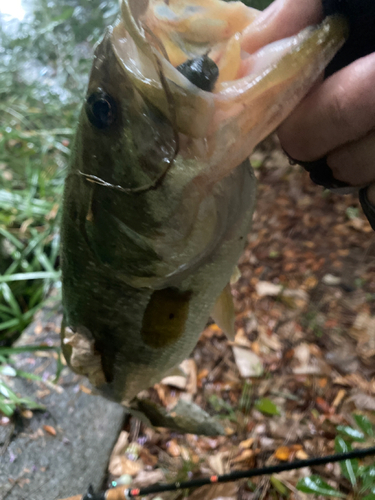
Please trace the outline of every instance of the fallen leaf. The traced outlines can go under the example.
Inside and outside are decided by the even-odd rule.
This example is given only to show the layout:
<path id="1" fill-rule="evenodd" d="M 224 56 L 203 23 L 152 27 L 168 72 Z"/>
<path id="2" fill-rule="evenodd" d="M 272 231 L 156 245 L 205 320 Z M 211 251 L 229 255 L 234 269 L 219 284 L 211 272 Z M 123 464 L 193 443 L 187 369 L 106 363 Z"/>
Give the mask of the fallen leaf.
<path id="1" fill-rule="evenodd" d="M 205 368 L 206 369 L 201 370 L 198 374 L 197 379 L 198 384 L 200 384 L 204 378 L 205 379 L 208 376 L 209 372 L 209 370 Z"/>
<path id="2" fill-rule="evenodd" d="M 322 279 L 322 283 L 323 283 L 328 286 L 339 286 L 341 283 L 341 278 L 339 277 L 337 277 L 331 274 L 326 274 Z"/>
<path id="3" fill-rule="evenodd" d="M 270 399 L 266 398 L 262 398 L 262 399 L 256 401 L 255 405 L 256 409 L 257 409 L 261 412 L 268 415 L 280 415 L 279 409 L 277 407 Z"/>
<path id="4" fill-rule="evenodd" d="M 111 458 L 108 469 L 111 474 L 115 476 L 122 476 L 128 474 L 131 476 L 136 476 L 143 468 L 143 464 L 141 460 L 134 461 L 129 459 L 123 455 L 116 455 Z"/>
<path id="5" fill-rule="evenodd" d="M 321 389 L 322 387 L 322 389 L 326 387 L 328 382 L 328 379 L 324 377 L 320 378 L 318 384 Z"/>
<path id="6" fill-rule="evenodd" d="M 305 460 L 309 458 L 309 456 L 305 451 L 301 449 L 296 451 L 295 456 L 298 460 Z"/>
<path id="7" fill-rule="evenodd" d="M 375 411 L 375 398 L 373 397 L 360 392 L 357 392 L 357 393 L 351 396 L 350 400 L 355 404 L 356 408 L 362 410 Z"/>
<path id="8" fill-rule="evenodd" d="M 340 389 L 337 394 L 332 404 L 333 407 L 336 408 L 338 407 L 345 396 L 346 395 L 346 391 L 344 389 Z"/>
<path id="9" fill-rule="evenodd" d="M 319 409 L 324 413 L 329 414 L 327 413 L 331 413 L 331 408 L 328 402 L 323 399 L 324 398 L 318 397 L 316 399 L 316 404 Z"/>
<path id="10" fill-rule="evenodd" d="M 222 475 L 229 472 L 230 468 L 229 467 L 228 460 L 229 452 L 225 451 L 226 452 L 221 452 L 215 453 L 215 454 L 208 457 L 208 462 L 209 466 L 214 473 L 218 475 Z"/>
<path id="11" fill-rule="evenodd" d="M 82 392 L 86 394 L 92 394 L 92 390 L 84 385 L 82 384 L 81 383 L 79 387 Z"/>
<path id="12" fill-rule="evenodd" d="M 235 344 L 241 346 L 249 348 L 251 348 L 252 344 L 249 340 L 245 332 L 244 328 L 239 328 L 236 333 L 235 338 Z"/>
<path id="13" fill-rule="evenodd" d="M 181 390 L 185 389 L 187 385 L 187 377 L 182 375 L 174 375 L 172 376 L 168 376 L 163 378 L 161 381 L 162 384 L 171 386 Z"/>
<path id="14" fill-rule="evenodd" d="M 280 446 L 282 447 L 277 448 L 274 454 L 277 459 L 282 461 L 286 461 L 288 460 L 291 453 L 291 451 L 289 447 L 285 446 Z"/>
<path id="15" fill-rule="evenodd" d="M 158 461 L 158 457 L 154 455 L 152 455 L 150 451 L 146 448 L 142 448 L 139 452 L 139 456 L 143 463 L 148 466 L 154 467 L 157 465 Z"/>
<path id="16" fill-rule="evenodd" d="M 231 460 L 232 465 L 233 464 L 236 463 L 247 462 L 249 459 L 254 457 L 255 456 L 255 452 L 252 450 L 247 449 L 242 451 L 241 451 L 240 455 Z"/>
<path id="17" fill-rule="evenodd" d="M 30 410 L 23 410 L 21 413 L 22 417 L 23 417 L 27 419 L 31 419 L 33 416 L 33 412 Z"/>
<path id="18" fill-rule="evenodd" d="M 44 431 L 51 435 L 52 436 L 56 436 L 57 432 L 56 432 L 55 428 L 49 425 L 43 425 L 43 427 Z"/>
<path id="19" fill-rule="evenodd" d="M 179 445 L 178 444 L 176 439 L 173 439 L 167 442 L 167 453 L 173 457 L 179 457 L 181 454 L 181 450 Z"/>
<path id="20" fill-rule="evenodd" d="M 117 441 L 113 449 L 112 454 L 111 456 L 118 455 L 125 453 L 127 446 L 128 448 L 129 438 L 129 433 L 125 431 L 122 431 L 119 436 Z"/>
<path id="21" fill-rule="evenodd" d="M 133 487 L 143 488 L 161 482 L 165 482 L 165 475 L 161 469 L 157 469 L 151 471 L 141 470 L 133 481 L 132 486 Z"/>
<path id="22" fill-rule="evenodd" d="M 185 390 L 186 390 L 188 394 L 195 395 L 197 392 L 197 367 L 195 362 L 194 359 L 185 359 L 181 364 L 182 369 L 184 370 L 187 375 L 187 382 Z"/>
<path id="23" fill-rule="evenodd" d="M 221 484 L 216 484 L 204 486 L 197 489 L 192 492 L 192 494 L 187 497 L 186 500 L 237 500 L 237 495 L 238 487 L 237 483 L 225 483 Z"/>
<path id="24" fill-rule="evenodd" d="M 243 378 L 256 377 L 260 377 L 263 373 L 263 364 L 259 356 L 252 351 L 241 347 L 234 346 L 232 347 L 235 360 L 237 366 L 240 373 Z"/>
<path id="25" fill-rule="evenodd" d="M 253 444 L 255 440 L 255 438 L 250 438 L 241 442 L 240 441 L 239 447 L 243 449 L 245 449 L 250 448 Z"/>
<path id="26" fill-rule="evenodd" d="M 282 291 L 284 286 L 264 281 L 260 281 L 255 285 L 256 292 L 259 297 L 263 297 L 267 296 L 274 297 L 279 295 Z"/>

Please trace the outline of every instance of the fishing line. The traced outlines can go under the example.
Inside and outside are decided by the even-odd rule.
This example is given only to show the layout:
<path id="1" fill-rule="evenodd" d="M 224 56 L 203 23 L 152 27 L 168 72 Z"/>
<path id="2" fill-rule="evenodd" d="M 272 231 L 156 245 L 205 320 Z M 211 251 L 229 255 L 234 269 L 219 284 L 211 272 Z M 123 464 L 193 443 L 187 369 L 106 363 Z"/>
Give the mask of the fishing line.
<path id="1" fill-rule="evenodd" d="M 79 170 L 75 173 L 84 177 L 87 181 L 101 186 L 119 191 L 126 194 L 134 194 L 143 193 L 156 189 L 161 185 L 169 171 L 173 166 L 180 149 L 179 136 L 177 125 L 177 116 L 175 100 L 168 81 L 164 75 L 162 65 L 157 55 L 152 51 L 153 62 L 159 77 L 160 83 L 165 95 L 168 107 L 175 144 L 173 155 L 169 158 L 165 158 L 167 166 L 159 176 L 148 184 L 134 188 L 125 188 L 120 185 L 115 185 L 106 181 L 95 175 L 85 173 Z M 142 29 L 152 38 L 154 42 L 159 48 L 163 56 L 169 63 L 169 58 L 163 43 L 146 25 L 142 25 Z M 147 42 L 151 48 L 152 44 L 148 41 Z M 131 13 L 130 15 L 134 20 L 134 17 Z"/>
<path id="2" fill-rule="evenodd" d="M 117 486 L 117 482 L 113 482 L 114 488 L 110 489 L 105 492 L 95 494 L 91 486 L 84 497 L 73 497 L 64 500 L 126 500 L 151 494 L 194 488 L 220 483 L 233 482 L 240 479 L 248 479 L 254 477 L 265 475 L 270 475 L 287 471 L 300 469 L 306 467 L 311 467 L 349 460 L 362 458 L 375 455 L 375 446 L 363 449 L 357 449 L 347 452 L 303 460 L 299 460 L 284 464 L 269 466 L 241 471 L 234 471 L 227 474 L 211 476 L 188 481 L 160 484 L 156 484 L 143 488 L 126 488 L 123 486 Z"/>

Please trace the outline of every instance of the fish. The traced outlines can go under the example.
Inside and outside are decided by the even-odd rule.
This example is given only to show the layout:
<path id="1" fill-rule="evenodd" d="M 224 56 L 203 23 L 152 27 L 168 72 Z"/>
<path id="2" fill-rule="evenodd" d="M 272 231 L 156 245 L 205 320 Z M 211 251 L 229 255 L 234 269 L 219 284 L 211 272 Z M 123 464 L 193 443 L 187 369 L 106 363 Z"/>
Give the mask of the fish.
<path id="1" fill-rule="evenodd" d="M 317 26 L 309 27 L 289 38 L 278 40 L 276 32 L 262 33 L 262 40 L 270 42 L 254 49 L 249 33 L 260 12 L 241 3 L 216 0 L 122 0 L 120 20 L 106 31 L 96 48 L 86 96 L 80 113 L 64 190 L 61 233 L 62 299 L 63 306 L 62 349 L 68 364 L 74 371 L 87 377 L 98 393 L 129 408 L 138 395 L 170 373 L 191 353 L 211 316 L 230 338 L 234 338 L 234 312 L 230 283 L 238 273 L 237 262 L 246 245 L 256 201 L 256 179 L 248 158 L 255 146 L 281 123 L 311 88 L 325 67 L 345 41 L 348 28 L 341 17 L 329 17 Z"/>

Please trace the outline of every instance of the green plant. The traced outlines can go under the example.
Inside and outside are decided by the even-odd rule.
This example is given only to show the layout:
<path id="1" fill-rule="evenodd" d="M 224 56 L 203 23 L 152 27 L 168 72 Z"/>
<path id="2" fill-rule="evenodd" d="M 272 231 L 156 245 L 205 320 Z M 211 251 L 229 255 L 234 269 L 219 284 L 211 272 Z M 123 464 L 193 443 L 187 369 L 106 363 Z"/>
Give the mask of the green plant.
<path id="1" fill-rule="evenodd" d="M 34 0 L 25 4 L 26 14 L 23 21 L 0 19 L 0 248 L 0 411 L 10 416 L 18 408 L 36 408 L 35 404 L 27 398 L 17 396 L 6 381 L 6 376 L 32 378 L 33 375 L 16 370 L 12 363 L 11 355 L 18 352 L 18 348 L 11 347 L 33 318 L 36 311 L 42 307 L 49 291 L 54 287 L 58 293 L 60 288 L 59 257 L 59 210 L 66 168 L 70 152 L 70 145 L 90 69 L 94 44 L 117 15 L 118 3 L 112 1 L 90 0 L 68 0 L 62 3 L 55 0 Z"/>
<path id="2" fill-rule="evenodd" d="M 341 473 L 354 492 L 354 498 L 361 500 L 375 500 L 375 464 L 361 465 L 358 459 L 352 459 L 340 462 Z M 335 452 L 340 453 L 346 452 L 352 450 L 352 444 L 356 442 L 364 443 L 374 439 L 374 430 L 372 425 L 368 418 L 362 415 L 353 415 L 357 428 L 346 426 L 338 426 L 336 429 L 338 434 L 335 439 Z M 320 495 L 327 498 L 346 498 L 347 494 L 332 487 L 324 481 L 322 477 L 318 475 L 314 475 L 300 480 L 297 485 L 297 489 L 305 493 Z"/>
<path id="3" fill-rule="evenodd" d="M 48 346 L 26 346 L 24 347 L 0 347 L 0 411 L 5 415 L 9 417 L 13 415 L 16 410 L 26 409 L 39 410 L 45 409 L 44 406 L 36 403 L 31 398 L 19 396 L 14 392 L 6 381 L 6 377 L 22 377 L 26 379 L 43 382 L 42 378 L 37 375 L 18 370 L 13 365 L 10 356 L 11 354 L 15 355 L 20 353 L 55 349 Z"/>
<path id="4" fill-rule="evenodd" d="M 11 345 L 31 320 L 52 287 L 59 287 L 58 257 L 59 247 L 59 210 L 66 167 L 70 151 L 69 147 L 90 69 L 93 45 L 117 14 L 118 6 L 115 2 L 94 0 L 68 0 L 62 3 L 52 0 L 36 0 L 28 4 L 25 19 L 21 22 L 14 20 L 6 22 L 0 17 L 0 111 L 1 115 L 0 130 L 0 345 Z"/>

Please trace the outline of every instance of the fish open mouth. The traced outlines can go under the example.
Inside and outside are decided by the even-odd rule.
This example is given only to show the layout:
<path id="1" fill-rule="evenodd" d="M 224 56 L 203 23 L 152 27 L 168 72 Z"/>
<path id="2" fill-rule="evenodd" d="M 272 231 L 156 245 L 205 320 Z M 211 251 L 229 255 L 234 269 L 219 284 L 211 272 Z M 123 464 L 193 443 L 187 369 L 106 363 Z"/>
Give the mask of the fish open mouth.
<path id="1" fill-rule="evenodd" d="M 171 119 L 181 137 L 181 154 L 202 159 L 213 168 L 208 175 L 219 180 L 248 156 L 256 144 L 279 125 L 308 91 L 345 40 L 347 28 L 345 20 L 338 17 L 327 18 L 321 25 L 307 28 L 294 36 L 278 40 L 274 28 L 262 33 L 263 47 L 252 50 L 251 26 L 260 12 L 239 2 L 226 3 L 220 0 L 121 0 L 122 21 L 112 30 L 112 44 L 118 60 L 141 95 Z M 182 69 L 191 65 L 194 78 L 203 61 L 209 64 L 207 81 L 198 82 Z M 216 169 L 218 162 L 226 168 Z"/>

